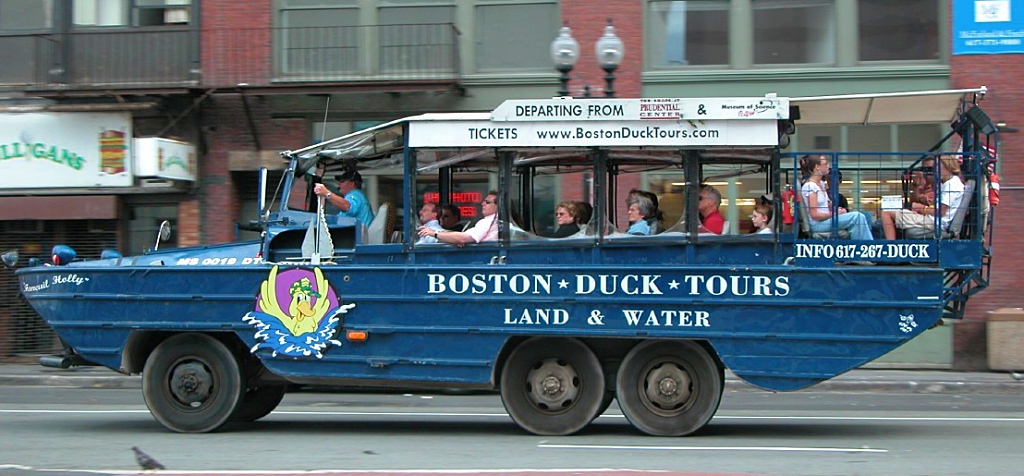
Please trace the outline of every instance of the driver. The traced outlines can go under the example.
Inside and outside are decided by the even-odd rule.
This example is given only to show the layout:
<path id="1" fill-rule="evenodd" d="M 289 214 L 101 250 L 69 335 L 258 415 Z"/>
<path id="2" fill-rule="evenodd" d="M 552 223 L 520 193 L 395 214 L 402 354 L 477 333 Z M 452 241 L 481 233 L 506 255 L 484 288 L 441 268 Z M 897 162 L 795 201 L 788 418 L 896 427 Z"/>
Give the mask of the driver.
<path id="1" fill-rule="evenodd" d="M 339 194 L 333 194 L 323 183 L 317 183 L 314 188 L 314 193 L 325 198 L 329 202 L 340 210 L 337 216 L 353 217 L 369 227 L 374 217 L 367 198 L 361 189 L 363 181 L 360 174 L 353 168 L 348 168 L 334 177 L 338 182 Z"/>

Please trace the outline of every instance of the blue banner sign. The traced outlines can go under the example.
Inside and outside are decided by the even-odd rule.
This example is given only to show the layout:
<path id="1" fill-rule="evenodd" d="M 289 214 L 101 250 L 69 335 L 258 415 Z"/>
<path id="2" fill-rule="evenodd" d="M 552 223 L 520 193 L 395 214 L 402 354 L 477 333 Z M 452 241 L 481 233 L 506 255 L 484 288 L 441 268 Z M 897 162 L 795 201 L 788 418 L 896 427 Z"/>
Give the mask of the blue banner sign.
<path id="1" fill-rule="evenodd" d="M 1024 53 L 1024 0 L 953 0 L 953 55 Z"/>

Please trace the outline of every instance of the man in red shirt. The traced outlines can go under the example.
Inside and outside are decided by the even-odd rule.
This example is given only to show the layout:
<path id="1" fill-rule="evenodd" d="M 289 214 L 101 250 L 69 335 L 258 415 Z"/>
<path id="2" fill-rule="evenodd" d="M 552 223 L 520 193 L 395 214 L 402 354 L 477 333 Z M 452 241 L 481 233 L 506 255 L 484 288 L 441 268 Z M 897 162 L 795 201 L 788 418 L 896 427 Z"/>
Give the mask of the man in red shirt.
<path id="1" fill-rule="evenodd" d="M 721 194 L 714 187 L 707 185 L 703 185 L 699 193 L 699 197 L 698 210 L 701 217 L 701 223 L 698 229 L 699 232 L 704 233 L 722 234 L 724 226 L 724 219 L 718 210 L 721 204 Z"/>

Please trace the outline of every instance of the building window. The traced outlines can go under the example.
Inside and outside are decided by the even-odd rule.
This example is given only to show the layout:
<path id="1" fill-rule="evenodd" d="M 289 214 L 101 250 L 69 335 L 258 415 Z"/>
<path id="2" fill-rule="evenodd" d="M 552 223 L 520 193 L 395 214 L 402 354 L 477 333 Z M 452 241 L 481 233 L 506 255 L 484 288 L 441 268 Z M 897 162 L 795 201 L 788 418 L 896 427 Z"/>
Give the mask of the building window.
<path id="1" fill-rule="evenodd" d="M 476 68 L 478 72 L 490 72 L 516 70 L 549 70 L 553 67 L 549 53 L 551 41 L 557 36 L 560 23 L 560 9 L 556 3 L 545 2 L 539 3 L 497 4 L 492 5 L 484 4 L 477 5 L 475 10 Z"/>
<path id="2" fill-rule="evenodd" d="M 5 31 L 48 29 L 52 27 L 52 0 L 0 0 L 0 30 Z"/>
<path id="3" fill-rule="evenodd" d="M 380 72 L 420 72 L 451 69 L 455 58 L 454 45 L 454 28 L 455 6 L 418 6 L 380 7 L 378 20 L 381 26 L 378 39 L 380 47 Z"/>
<path id="4" fill-rule="evenodd" d="M 652 67 L 671 67 L 701 65 L 727 65 L 729 61 L 729 2 L 724 0 L 710 0 L 708 1 L 656 1 L 648 3 L 647 40 L 649 47 L 649 62 Z"/>
<path id="5" fill-rule="evenodd" d="M 76 27 L 142 26 L 187 25 L 191 19 L 191 0 L 73 0 L 72 21 Z"/>
<path id="6" fill-rule="evenodd" d="M 754 63 L 765 65 L 788 64 L 831 64 L 835 63 L 836 23 L 832 1 L 814 0 L 755 0 L 753 5 L 754 33 Z"/>
<path id="7" fill-rule="evenodd" d="M 939 5 L 937 0 L 859 0 L 859 53 L 861 61 L 935 60 L 940 57 L 940 48 L 938 36 Z"/>
<path id="8" fill-rule="evenodd" d="M 287 8 L 280 11 L 280 24 L 282 28 L 275 32 L 281 72 L 286 75 L 304 75 L 310 73 L 326 73 L 341 74 L 358 72 L 360 68 L 359 61 L 359 52 L 361 41 L 358 8 Z"/>

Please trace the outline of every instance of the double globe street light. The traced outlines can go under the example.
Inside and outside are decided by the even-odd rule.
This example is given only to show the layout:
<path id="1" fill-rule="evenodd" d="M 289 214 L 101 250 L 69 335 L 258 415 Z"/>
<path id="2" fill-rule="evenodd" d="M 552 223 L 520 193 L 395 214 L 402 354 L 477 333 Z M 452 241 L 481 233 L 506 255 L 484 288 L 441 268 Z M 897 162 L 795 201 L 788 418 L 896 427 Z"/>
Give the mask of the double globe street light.
<path id="1" fill-rule="evenodd" d="M 604 78 L 606 82 L 605 97 L 614 97 L 613 83 L 615 78 L 614 73 L 622 61 L 624 50 L 623 42 L 617 37 L 611 18 L 609 18 L 603 36 L 595 43 L 596 57 L 601 68 L 606 74 Z M 556 70 L 560 72 L 560 88 L 558 92 L 560 96 L 569 96 L 568 83 L 570 79 L 569 74 L 574 67 L 579 57 L 579 44 L 571 35 L 571 30 L 566 24 L 560 28 L 559 34 L 551 44 L 551 54 Z M 589 87 L 587 87 L 585 96 L 589 98 Z"/>

